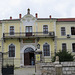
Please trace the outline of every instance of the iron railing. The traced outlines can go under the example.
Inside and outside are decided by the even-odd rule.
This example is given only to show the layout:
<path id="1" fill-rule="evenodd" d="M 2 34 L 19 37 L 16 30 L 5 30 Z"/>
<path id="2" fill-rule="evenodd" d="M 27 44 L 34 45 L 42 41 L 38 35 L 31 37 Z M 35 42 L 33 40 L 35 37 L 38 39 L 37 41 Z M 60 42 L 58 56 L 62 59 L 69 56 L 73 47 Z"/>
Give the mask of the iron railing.
<path id="1" fill-rule="evenodd" d="M 44 32 L 17 32 L 12 34 L 10 33 L 3 33 L 3 38 L 19 38 L 32 37 L 54 37 L 55 36 L 54 32 L 42 33 Z"/>

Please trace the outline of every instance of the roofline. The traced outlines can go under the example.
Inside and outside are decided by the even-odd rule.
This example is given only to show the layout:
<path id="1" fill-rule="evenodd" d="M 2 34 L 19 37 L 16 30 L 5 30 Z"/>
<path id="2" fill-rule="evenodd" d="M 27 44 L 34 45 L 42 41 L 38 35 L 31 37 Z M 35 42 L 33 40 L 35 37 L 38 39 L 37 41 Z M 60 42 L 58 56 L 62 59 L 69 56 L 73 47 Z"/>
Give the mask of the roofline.
<path id="1" fill-rule="evenodd" d="M 20 19 L 3 19 L 5 20 L 0 20 L 1 21 L 20 21 Z"/>
<path id="2" fill-rule="evenodd" d="M 75 22 L 75 18 L 50 18 L 52 19 L 48 18 L 37 18 L 37 20 L 56 20 L 58 22 Z M 20 21 L 22 19 L 3 19 L 5 20 L 0 20 L 0 24 L 3 23 L 1 21 Z"/>
<path id="3" fill-rule="evenodd" d="M 50 18 L 52 19 L 48 18 L 37 18 L 37 20 L 56 20 L 56 18 Z"/>
<path id="4" fill-rule="evenodd" d="M 75 18 L 57 18 L 57 22 L 75 22 Z"/>

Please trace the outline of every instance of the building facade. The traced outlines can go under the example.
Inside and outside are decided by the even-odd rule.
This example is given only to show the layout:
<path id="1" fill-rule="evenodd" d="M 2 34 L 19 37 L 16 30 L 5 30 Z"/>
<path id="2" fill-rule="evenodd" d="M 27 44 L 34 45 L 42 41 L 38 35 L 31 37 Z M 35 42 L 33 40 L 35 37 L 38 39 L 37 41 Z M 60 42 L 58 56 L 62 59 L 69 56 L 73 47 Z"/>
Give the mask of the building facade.
<path id="1" fill-rule="evenodd" d="M 35 62 L 35 51 L 37 50 L 41 50 L 42 52 L 43 58 L 44 58 L 46 62 L 50 62 L 53 55 L 54 57 L 55 53 L 56 52 L 60 50 L 66 50 L 72 52 L 72 54 L 75 54 L 75 18 L 51 18 L 51 16 L 48 18 L 38 18 L 38 14 L 36 13 L 34 18 L 34 16 L 30 14 L 30 9 L 28 9 L 27 12 L 27 14 L 22 17 L 21 13 L 20 15 L 19 13 L 19 19 L 12 19 L 12 17 L 9 18 L 11 19 L 1 20 L 0 21 L 0 51 L 3 52 L 9 52 L 9 53 L 8 57 L 10 58 L 14 57 L 14 63 L 16 67 L 28 65 L 31 65 L 32 58 L 33 58 Z"/>

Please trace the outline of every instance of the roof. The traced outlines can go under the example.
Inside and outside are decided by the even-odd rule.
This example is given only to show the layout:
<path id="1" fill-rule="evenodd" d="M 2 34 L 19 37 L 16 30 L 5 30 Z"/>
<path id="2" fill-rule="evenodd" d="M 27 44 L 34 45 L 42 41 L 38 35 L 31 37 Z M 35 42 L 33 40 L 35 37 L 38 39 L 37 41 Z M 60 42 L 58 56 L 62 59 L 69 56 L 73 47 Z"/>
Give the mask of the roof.
<path id="1" fill-rule="evenodd" d="M 0 20 L 0 22 L 3 21 L 20 21 L 20 19 L 3 19 L 5 20 Z"/>
<path id="2" fill-rule="evenodd" d="M 51 18 L 51 20 L 56 20 L 58 22 L 75 22 L 75 18 Z M 1 21 L 20 21 L 20 19 L 3 19 L 5 20 L 0 20 L 0 25 L 1 23 Z M 37 20 L 50 20 L 50 18 L 37 18 Z"/>
<path id="3" fill-rule="evenodd" d="M 50 18 L 42 18 L 37 18 L 37 20 L 50 20 Z M 52 19 L 57 19 L 55 18 L 51 18 Z"/>
<path id="4" fill-rule="evenodd" d="M 75 18 L 59 18 L 58 17 L 57 22 L 74 22 L 75 20 Z"/>

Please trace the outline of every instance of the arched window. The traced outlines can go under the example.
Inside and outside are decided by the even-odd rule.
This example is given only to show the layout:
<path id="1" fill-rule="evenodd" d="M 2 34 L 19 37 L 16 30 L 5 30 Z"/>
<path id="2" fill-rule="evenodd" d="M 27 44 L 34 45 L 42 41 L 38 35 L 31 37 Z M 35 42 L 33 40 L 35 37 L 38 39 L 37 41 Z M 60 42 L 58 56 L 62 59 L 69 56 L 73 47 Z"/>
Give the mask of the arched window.
<path id="1" fill-rule="evenodd" d="M 50 45 L 46 43 L 43 45 L 44 56 L 50 56 Z"/>
<path id="2" fill-rule="evenodd" d="M 10 44 L 9 47 L 9 57 L 15 57 L 15 46 L 12 44 Z"/>
<path id="3" fill-rule="evenodd" d="M 43 28 L 43 32 L 44 34 L 48 34 L 48 25 L 44 25 Z"/>

